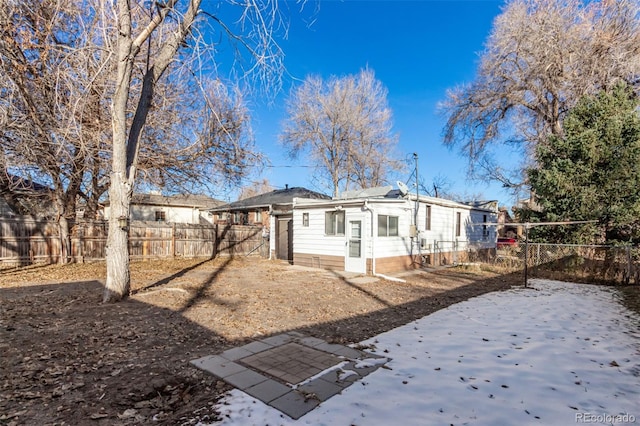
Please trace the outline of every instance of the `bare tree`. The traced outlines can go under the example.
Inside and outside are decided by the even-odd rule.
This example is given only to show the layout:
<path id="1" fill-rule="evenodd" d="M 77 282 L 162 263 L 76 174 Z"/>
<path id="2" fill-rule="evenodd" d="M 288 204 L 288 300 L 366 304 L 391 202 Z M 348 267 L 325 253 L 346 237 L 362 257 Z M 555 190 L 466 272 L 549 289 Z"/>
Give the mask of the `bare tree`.
<path id="1" fill-rule="evenodd" d="M 85 189 L 88 158 L 97 155 L 99 140 L 100 115 L 101 83 L 96 76 L 106 60 L 99 53 L 93 54 L 83 48 L 96 22 L 94 15 L 82 18 L 83 13 L 78 2 L 45 1 L 6 2 L 0 10 L 0 126 L 1 166 L 3 174 L 32 184 L 35 180 L 49 187 L 54 216 L 60 225 L 62 251 L 60 261 L 67 262 L 70 253 L 69 220 L 74 218 L 77 198 Z"/>
<path id="2" fill-rule="evenodd" d="M 163 189 L 167 192 L 197 192 L 207 188 L 212 192 L 218 192 L 222 182 L 233 188 L 262 163 L 262 156 L 256 151 L 250 124 L 250 116 L 242 94 L 238 88 L 229 88 L 220 81 L 200 78 L 175 73 L 168 82 L 157 84 L 155 106 L 149 115 L 139 153 L 137 186 L 149 186 Z"/>
<path id="3" fill-rule="evenodd" d="M 262 194 L 273 191 L 275 189 L 266 178 L 265 178 L 259 181 L 254 182 L 250 185 L 244 186 L 240 189 L 238 200 L 242 200 Z"/>
<path id="4" fill-rule="evenodd" d="M 156 106 L 158 89 L 161 79 L 169 68 L 180 64 L 191 55 L 197 54 L 197 24 L 202 16 L 201 0 L 171 0 L 153 5 L 151 12 L 144 14 L 145 4 L 130 3 L 126 0 L 116 0 L 113 14 L 116 18 L 115 56 L 117 63 L 114 92 L 111 104 L 112 116 L 112 163 L 109 193 L 111 212 L 109 224 L 107 259 L 107 277 L 103 301 L 107 302 L 119 300 L 128 296 L 130 286 L 128 240 L 128 228 L 125 224 L 129 217 L 129 208 L 138 170 L 142 165 L 142 138 L 152 106 Z M 276 77 L 281 70 L 281 52 L 273 38 L 273 29 L 278 22 L 277 4 L 269 1 L 262 3 L 252 0 L 240 4 L 228 2 L 240 7 L 241 13 L 239 31 L 245 33 L 246 37 L 236 34 L 216 14 L 207 14 L 228 35 L 249 51 L 257 70 L 264 71 L 261 75 L 265 76 L 275 69 Z M 216 109 L 212 107 L 211 123 L 207 128 L 210 135 L 221 132 L 234 142 L 237 129 L 232 121 L 218 114 Z M 233 173 L 240 164 L 236 160 L 243 155 L 235 148 L 220 150 L 218 146 L 208 146 L 206 137 L 198 140 L 213 155 L 221 156 L 228 166 L 226 170 Z M 146 65 L 141 68 L 135 66 L 142 58 Z M 129 114 L 132 101 L 134 105 L 132 119 Z M 105 10 L 112 3 L 104 2 Z M 232 114 L 239 110 L 230 108 Z"/>
<path id="5" fill-rule="evenodd" d="M 351 185 L 360 188 L 376 186 L 385 183 L 390 173 L 400 168 L 401 163 L 394 158 L 394 150 L 398 140 L 392 131 L 392 114 L 386 100 L 387 90 L 376 78 L 372 70 L 364 69 L 357 75 L 350 75 L 343 77 L 331 77 L 325 82 L 319 77 L 308 76 L 301 86 L 293 90 L 287 102 L 288 118 L 284 125 L 281 141 L 289 150 L 291 156 L 295 158 L 303 152 L 307 152 L 311 161 L 326 177 L 324 184 L 336 197 L 340 190 L 348 190 Z"/>
<path id="6" fill-rule="evenodd" d="M 621 80 L 640 88 L 640 29 L 638 0 L 588 2 L 580 0 L 511 0 L 496 19 L 474 81 L 449 91 L 441 107 L 447 118 L 444 134 L 444 144 L 459 144 L 469 158 L 471 168 L 481 165 L 479 176 L 500 180 L 506 185 L 519 186 L 522 182 L 505 170 L 496 170 L 499 165 L 486 155 L 488 145 L 507 142 L 518 144 L 522 147 L 524 167 L 535 162 L 534 148 L 551 134 L 561 136 L 563 120 L 569 110 L 584 95 L 611 88 Z"/>

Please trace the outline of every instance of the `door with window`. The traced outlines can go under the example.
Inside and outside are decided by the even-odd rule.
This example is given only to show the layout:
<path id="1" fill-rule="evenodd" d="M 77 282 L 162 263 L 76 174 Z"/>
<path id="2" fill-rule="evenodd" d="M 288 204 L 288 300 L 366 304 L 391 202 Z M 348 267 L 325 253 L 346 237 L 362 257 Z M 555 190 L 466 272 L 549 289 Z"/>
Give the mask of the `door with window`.
<path id="1" fill-rule="evenodd" d="M 359 215 L 357 216 L 347 216 L 346 237 L 345 271 L 362 273 L 366 273 L 365 233 L 364 230 L 364 216 Z"/>

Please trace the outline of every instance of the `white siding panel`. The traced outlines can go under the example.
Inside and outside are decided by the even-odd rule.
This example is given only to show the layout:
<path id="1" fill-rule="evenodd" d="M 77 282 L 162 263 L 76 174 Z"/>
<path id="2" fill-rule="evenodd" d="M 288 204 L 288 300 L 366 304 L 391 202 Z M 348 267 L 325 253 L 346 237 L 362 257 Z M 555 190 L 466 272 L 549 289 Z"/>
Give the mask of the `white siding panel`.
<path id="1" fill-rule="evenodd" d="M 378 258 L 401 256 L 409 254 L 411 249 L 410 227 L 413 221 L 413 211 L 408 201 L 405 205 L 385 206 L 375 205 L 371 207 L 374 209 L 375 215 L 373 232 L 374 238 L 373 245 Z M 399 236 L 378 236 L 378 231 L 377 227 L 379 215 L 398 216 Z"/>
<path id="2" fill-rule="evenodd" d="M 293 249 L 294 253 L 300 253 L 339 256 L 344 256 L 345 252 L 345 242 L 346 240 L 344 235 L 336 236 L 328 236 L 324 234 L 325 226 L 325 212 L 331 209 L 312 209 L 296 208 L 293 213 L 294 227 L 294 236 Z M 302 226 L 302 219 L 303 213 L 309 213 L 309 227 Z"/>

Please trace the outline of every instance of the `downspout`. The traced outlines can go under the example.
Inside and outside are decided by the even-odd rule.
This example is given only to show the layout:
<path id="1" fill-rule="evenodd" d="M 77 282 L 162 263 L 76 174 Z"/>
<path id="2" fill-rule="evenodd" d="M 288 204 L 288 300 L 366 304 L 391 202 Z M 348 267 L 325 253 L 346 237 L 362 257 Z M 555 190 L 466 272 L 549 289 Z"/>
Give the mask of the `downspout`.
<path id="1" fill-rule="evenodd" d="M 273 215 L 272 216 L 273 210 L 273 205 L 271 204 L 270 203 L 268 212 L 269 216 L 269 239 L 268 244 L 269 256 L 268 260 L 272 260 L 272 256 L 271 243 L 272 239 L 271 236 L 272 231 L 271 222 Z M 275 229 L 275 225 L 273 228 Z"/>
<path id="2" fill-rule="evenodd" d="M 375 241 L 374 234 L 374 212 L 372 208 L 368 205 L 368 199 L 365 199 L 364 205 L 364 209 L 369 211 L 371 214 L 371 220 L 370 224 L 371 234 L 371 243 L 372 265 L 372 275 L 375 276 L 376 274 L 376 257 L 374 241 Z"/>
<path id="3" fill-rule="evenodd" d="M 375 243 L 374 230 L 374 212 L 372 208 L 368 205 L 368 199 L 365 199 L 364 205 L 364 209 L 369 211 L 371 214 L 371 240 L 372 262 L 372 275 L 390 281 L 405 283 L 407 281 L 400 278 L 392 277 L 382 274 L 376 273 L 376 257 L 375 248 L 374 241 Z"/>

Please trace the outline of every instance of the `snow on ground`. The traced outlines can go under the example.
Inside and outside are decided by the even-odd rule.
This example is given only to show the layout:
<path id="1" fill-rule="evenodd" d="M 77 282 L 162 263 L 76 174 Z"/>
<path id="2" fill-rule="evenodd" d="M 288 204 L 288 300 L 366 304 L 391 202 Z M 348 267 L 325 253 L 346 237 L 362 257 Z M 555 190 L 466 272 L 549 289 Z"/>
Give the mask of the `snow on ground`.
<path id="1" fill-rule="evenodd" d="M 521 288 L 476 297 L 370 339 L 361 343 L 375 345 L 375 351 L 393 358 L 387 365 L 391 369 L 379 369 L 296 421 L 238 390 L 229 393 L 218 406 L 225 419 L 219 425 L 401 425 L 564 425 L 580 423 L 611 424 L 640 423 L 640 316 L 621 306 L 616 289 L 543 280 L 532 280 L 530 289 Z"/>

